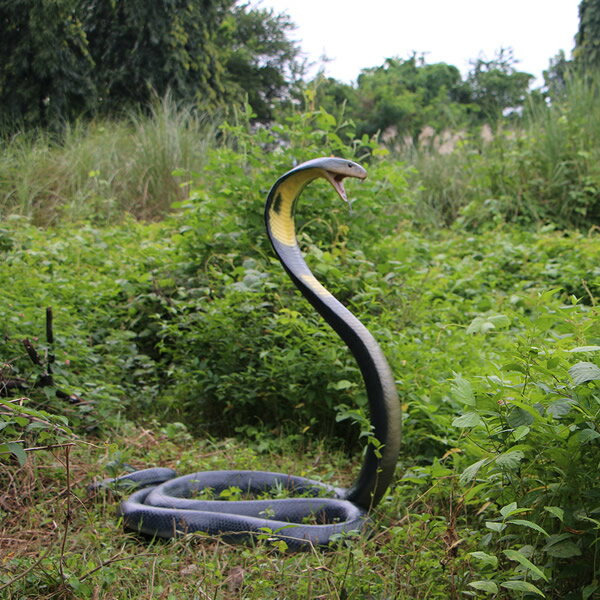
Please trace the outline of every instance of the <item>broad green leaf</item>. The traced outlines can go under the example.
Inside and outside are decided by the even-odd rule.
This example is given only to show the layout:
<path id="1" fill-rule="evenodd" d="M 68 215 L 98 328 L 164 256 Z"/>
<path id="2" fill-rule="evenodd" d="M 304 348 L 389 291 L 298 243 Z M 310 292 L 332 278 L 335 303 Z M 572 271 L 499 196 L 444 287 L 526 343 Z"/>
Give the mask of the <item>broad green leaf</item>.
<path id="1" fill-rule="evenodd" d="M 524 567 L 528 570 L 547 581 L 548 579 L 541 569 L 540 569 L 521 553 L 515 550 L 504 550 L 503 552 L 509 559 L 520 563 Z"/>
<path id="2" fill-rule="evenodd" d="M 486 522 L 485 525 L 488 529 L 493 530 L 491 531 L 501 532 L 506 528 L 506 524 L 505 523 L 493 522 Z"/>
<path id="3" fill-rule="evenodd" d="M 532 421 L 526 422 L 513 423 L 511 420 L 510 424 L 514 427 L 523 424 L 528 425 L 540 417 L 540 412 L 534 407 L 522 402 L 513 399 L 509 402 L 515 407 L 519 409 L 528 413 L 533 419 Z"/>
<path id="4" fill-rule="evenodd" d="M 530 431 L 530 427 L 529 427 L 525 425 L 521 425 L 517 427 L 513 433 L 513 438 L 514 436 L 515 441 L 522 439 L 528 435 Z"/>
<path id="5" fill-rule="evenodd" d="M 469 583 L 468 585 L 478 590 L 494 594 L 498 593 L 498 587 L 493 581 L 485 580 L 481 580 L 475 581 Z"/>
<path id="6" fill-rule="evenodd" d="M 507 421 L 510 426 L 516 428 L 527 426 L 532 424 L 535 420 L 531 413 L 519 407 L 512 407 L 507 417 Z"/>
<path id="7" fill-rule="evenodd" d="M 470 552 L 469 555 L 481 561 L 486 564 L 492 565 L 495 569 L 498 563 L 498 560 L 496 556 L 480 551 Z"/>
<path id="8" fill-rule="evenodd" d="M 591 345 L 587 346 L 582 346 L 571 349 L 567 351 L 571 353 L 588 352 L 593 352 L 600 351 L 600 346 L 594 345 Z"/>
<path id="9" fill-rule="evenodd" d="M 581 555 L 581 551 L 577 545 L 570 539 L 563 539 L 566 538 L 571 538 L 570 534 L 562 534 L 557 536 L 551 536 L 547 542 L 543 549 L 548 555 L 558 558 L 569 558 Z"/>
<path id="10" fill-rule="evenodd" d="M 544 593 L 531 583 L 525 581 L 517 580 L 510 580 L 499 584 L 504 588 L 518 591 L 527 592 L 532 592 L 537 594 L 541 596 L 541 597 L 545 597 Z"/>
<path id="11" fill-rule="evenodd" d="M 482 459 L 474 463 L 468 467 L 464 470 L 460 477 L 460 483 L 464 484 L 469 482 L 475 478 L 478 472 L 483 465 L 488 462 L 489 459 Z"/>
<path id="12" fill-rule="evenodd" d="M 561 522 L 564 521 L 564 511 L 562 508 L 555 506 L 545 506 L 544 509 L 551 514 L 558 518 Z"/>
<path id="13" fill-rule="evenodd" d="M 512 502 L 500 508 L 500 512 L 502 516 L 506 518 L 507 517 L 514 513 L 514 511 L 518 510 L 518 506 L 516 502 Z"/>
<path id="14" fill-rule="evenodd" d="M 562 399 L 551 403 L 546 410 L 548 414 L 557 419 L 559 419 L 564 416 L 570 413 L 573 407 L 573 401 L 566 399 Z"/>
<path id="15" fill-rule="evenodd" d="M 517 469 L 521 461 L 524 457 L 524 453 L 520 451 L 510 451 L 499 455 L 496 459 L 496 464 L 502 468 L 509 470 L 513 470 Z"/>
<path id="16" fill-rule="evenodd" d="M 339 381 L 329 384 L 329 388 L 330 387 L 335 390 L 341 390 L 348 389 L 352 387 L 355 387 L 355 384 L 347 380 L 339 380 Z"/>
<path id="17" fill-rule="evenodd" d="M 490 330 L 507 327 L 510 323 L 509 318 L 504 315 L 497 314 L 499 315 L 478 316 L 473 319 L 467 328 L 466 332 L 467 334 L 482 333 L 486 333 Z"/>
<path id="18" fill-rule="evenodd" d="M 23 445 L 18 443 L 12 442 L 8 442 L 6 445 L 8 451 L 12 453 L 17 459 L 21 467 L 26 463 L 27 459 L 27 455 L 23 448 Z"/>
<path id="19" fill-rule="evenodd" d="M 437 479 L 443 477 L 448 477 L 453 474 L 453 470 L 447 467 L 443 466 L 436 458 L 430 468 L 430 473 L 433 478 Z"/>
<path id="20" fill-rule="evenodd" d="M 472 411 L 458 417 L 453 420 L 452 425 L 453 427 L 464 428 L 473 427 L 479 425 L 482 421 L 480 415 L 476 412 Z"/>
<path id="21" fill-rule="evenodd" d="M 514 520 L 507 521 L 507 523 L 516 525 L 523 526 L 533 529 L 541 533 L 546 536 L 550 535 L 542 528 L 542 527 L 531 521 L 523 519 L 512 519 Z"/>
<path id="22" fill-rule="evenodd" d="M 562 291 L 562 287 L 558 287 L 547 291 L 541 294 L 540 299 L 545 303 L 549 302 L 552 298 L 555 295 Z"/>
<path id="23" fill-rule="evenodd" d="M 600 367 L 599 367 L 593 363 L 587 362 L 578 362 L 569 369 L 569 374 L 573 380 L 575 386 L 594 380 L 600 380 Z"/>
<path id="24" fill-rule="evenodd" d="M 462 377 L 463 376 L 457 374 L 451 386 L 451 391 L 453 398 L 462 403 L 471 406 L 475 406 L 475 398 L 472 387 L 470 382 Z"/>
<path id="25" fill-rule="evenodd" d="M 592 440 L 596 439 L 600 437 L 600 433 L 595 430 L 587 428 L 576 432 L 574 435 L 570 437 L 569 442 L 571 443 L 584 444 Z"/>
<path id="26" fill-rule="evenodd" d="M 598 583 L 591 583 L 583 588 L 582 593 L 582 600 L 588 600 L 594 593 L 598 588 L 599 587 Z"/>

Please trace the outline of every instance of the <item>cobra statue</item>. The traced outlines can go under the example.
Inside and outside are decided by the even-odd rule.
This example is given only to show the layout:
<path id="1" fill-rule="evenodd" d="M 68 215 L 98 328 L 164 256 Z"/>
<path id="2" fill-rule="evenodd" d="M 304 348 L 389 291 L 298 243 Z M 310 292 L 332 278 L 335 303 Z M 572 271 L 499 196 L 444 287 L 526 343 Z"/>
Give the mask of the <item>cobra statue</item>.
<path id="1" fill-rule="evenodd" d="M 366 386 L 373 435 L 379 443 L 376 448 L 371 444 L 367 446 L 362 467 L 354 484 L 348 489 L 338 488 L 305 478 L 281 473 L 233 470 L 200 472 L 178 477 L 172 469 L 158 468 L 145 469 L 107 482 L 127 481 L 142 486 L 119 506 L 125 527 L 150 535 L 168 538 L 190 532 L 199 531 L 236 541 L 261 534 L 285 540 L 289 548 L 298 550 L 327 545 L 335 535 L 363 529 L 367 521 L 368 512 L 381 501 L 393 477 L 400 446 L 401 414 L 392 373 L 380 348 L 366 327 L 316 279 L 304 261 L 296 238 L 294 216 L 297 201 L 304 188 L 314 179 L 323 178 L 330 183 L 342 199 L 347 200 L 342 180 L 347 177 L 365 178 L 367 173 L 359 164 L 339 158 L 329 157 L 315 159 L 299 165 L 278 179 L 267 196 L 265 211 L 267 233 L 278 257 L 293 283 L 351 350 L 359 366 Z M 255 496 L 276 487 L 286 489 L 295 497 L 233 501 L 197 499 L 205 489 L 216 495 L 233 486 Z"/>

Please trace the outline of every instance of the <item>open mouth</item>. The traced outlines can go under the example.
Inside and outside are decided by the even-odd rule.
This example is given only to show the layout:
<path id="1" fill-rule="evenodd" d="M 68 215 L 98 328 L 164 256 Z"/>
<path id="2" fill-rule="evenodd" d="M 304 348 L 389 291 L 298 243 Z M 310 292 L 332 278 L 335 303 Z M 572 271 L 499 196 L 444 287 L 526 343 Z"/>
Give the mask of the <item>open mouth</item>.
<path id="1" fill-rule="evenodd" d="M 348 202 L 347 194 L 344 187 L 343 180 L 346 176 L 341 174 L 337 174 L 333 176 L 329 173 L 326 172 L 326 176 L 333 186 L 341 198 L 346 202 Z"/>

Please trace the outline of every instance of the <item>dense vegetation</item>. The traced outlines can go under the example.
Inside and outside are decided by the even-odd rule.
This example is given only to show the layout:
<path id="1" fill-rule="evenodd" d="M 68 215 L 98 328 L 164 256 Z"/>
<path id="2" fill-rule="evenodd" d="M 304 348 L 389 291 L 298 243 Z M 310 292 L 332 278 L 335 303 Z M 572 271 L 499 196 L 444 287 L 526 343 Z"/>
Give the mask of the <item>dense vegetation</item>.
<path id="1" fill-rule="evenodd" d="M 250 104 L 231 106 L 227 117 L 182 102 L 181 87 L 149 85 L 165 94 L 119 115 L 94 107 L 92 119 L 62 122 L 79 104 L 66 96 L 59 128 L 31 129 L 41 113 L 23 113 L 2 140 L 0 181 L 0 597 L 16 599 L 231 598 L 559 598 L 588 600 L 600 595 L 600 489 L 597 473 L 600 457 L 600 82 L 593 72 L 595 3 L 585 0 L 575 59 L 555 58 L 545 91 L 527 93 L 528 76 L 515 70 L 509 53 L 477 64 L 464 82 L 452 65 L 428 65 L 414 57 L 364 71 L 355 87 L 318 79 L 293 97 L 294 78 L 277 79 L 298 58 L 285 36 L 287 20 L 223 2 L 220 25 L 201 34 L 230 41 L 214 47 L 223 89 L 234 71 L 252 78 Z M 338 540 L 332 550 L 292 556 L 266 534 L 252 546 L 235 547 L 201 534 L 153 544 L 121 531 L 114 514 L 117 498 L 88 492 L 88 482 L 136 467 L 171 466 L 182 473 L 221 468 L 263 469 L 291 472 L 345 485 L 352 481 L 369 427 L 360 375 L 347 350 L 297 293 L 272 254 L 265 235 L 261 208 L 275 178 L 300 161 L 330 153 L 358 160 L 370 171 L 365 183 L 348 182 L 349 207 L 339 202 L 325 182 L 310 185 L 297 216 L 302 248 L 313 271 L 363 321 L 380 342 L 395 373 L 403 409 L 403 448 L 395 482 L 376 512 L 372 536 Z M 123 36 L 139 17 L 169 29 L 176 21 L 147 17 L 148 3 L 59 1 L 51 6 L 33 2 L 28 17 L 65 25 L 60 12 L 86 5 L 117 21 L 110 35 Z M 95 58 L 89 20 L 70 20 L 69 34 L 91 78 Z M 124 90 L 105 71 L 103 89 Z M 52 307 L 53 339 L 48 340 L 46 307 Z M 265 71 L 267 54 L 280 60 Z M 267 126 L 258 122 L 276 114 L 277 121 Z"/>

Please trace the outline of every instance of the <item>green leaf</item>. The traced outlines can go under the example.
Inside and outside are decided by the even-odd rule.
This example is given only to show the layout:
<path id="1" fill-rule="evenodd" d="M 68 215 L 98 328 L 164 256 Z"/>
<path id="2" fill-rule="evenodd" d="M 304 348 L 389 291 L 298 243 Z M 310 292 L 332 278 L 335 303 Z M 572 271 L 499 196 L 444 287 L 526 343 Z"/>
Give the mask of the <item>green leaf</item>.
<path id="1" fill-rule="evenodd" d="M 512 502 L 500 508 L 500 512 L 502 516 L 506 518 L 507 517 L 514 513 L 515 511 L 519 511 L 518 506 L 516 502 Z"/>
<path id="2" fill-rule="evenodd" d="M 498 564 L 498 560 L 496 556 L 480 551 L 470 552 L 469 555 L 481 561 L 485 564 L 488 564 L 495 568 Z"/>
<path id="3" fill-rule="evenodd" d="M 592 583 L 584 587 L 582 591 L 582 600 L 588 600 L 594 593 L 598 588 L 599 587 L 598 583 Z"/>
<path id="4" fill-rule="evenodd" d="M 512 362 L 514 363 L 509 363 L 502 365 L 502 370 L 505 371 L 519 372 L 524 374 L 528 373 L 525 367 L 519 363 L 516 363 Z"/>
<path id="5" fill-rule="evenodd" d="M 504 315 L 490 315 L 485 317 L 479 316 L 474 318 L 467 328 L 466 333 L 468 334 L 481 333 L 485 334 L 489 331 L 494 329 L 507 327 L 510 323 L 509 318 Z"/>
<path id="6" fill-rule="evenodd" d="M 483 465 L 489 461 L 489 459 L 483 459 L 471 465 L 465 469 L 462 473 L 460 477 L 460 483 L 465 484 L 469 482 L 475 478 L 478 472 Z"/>
<path id="7" fill-rule="evenodd" d="M 564 416 L 568 414 L 572 411 L 573 405 L 573 401 L 566 399 L 562 399 L 551 403 L 547 408 L 546 412 L 556 419 L 559 419 Z"/>
<path id="8" fill-rule="evenodd" d="M 507 421 L 510 426 L 516 428 L 531 425 L 535 420 L 531 413 L 519 407 L 512 407 L 507 417 Z"/>
<path id="9" fill-rule="evenodd" d="M 468 585 L 478 590 L 494 594 L 498 593 L 498 587 L 493 581 L 485 580 L 481 580 L 475 581 L 469 583 Z"/>
<path id="10" fill-rule="evenodd" d="M 573 380 L 575 386 L 594 380 L 600 380 L 600 367 L 590 362 L 578 362 L 569 369 L 569 374 Z"/>
<path id="11" fill-rule="evenodd" d="M 584 444 L 592 440 L 596 439 L 600 437 L 600 433 L 592 429 L 587 428 L 576 432 L 575 434 L 570 437 L 569 442 L 571 443 Z"/>
<path id="12" fill-rule="evenodd" d="M 21 467 L 26 463 L 27 459 L 27 455 L 23 448 L 23 444 L 12 442 L 8 442 L 6 445 L 8 451 L 12 453 L 17 459 Z"/>
<path id="13" fill-rule="evenodd" d="M 513 433 L 514 440 L 517 441 L 521 439 L 522 439 L 528 435 L 530 431 L 530 427 L 529 427 L 525 425 L 519 425 L 515 430 Z"/>
<path id="14" fill-rule="evenodd" d="M 479 425 L 482 421 L 480 415 L 476 412 L 471 411 L 454 419 L 452 423 L 453 427 L 461 428 L 465 428 L 472 427 Z"/>
<path id="15" fill-rule="evenodd" d="M 455 378 L 451 386 L 451 394 L 456 400 L 464 404 L 471 406 L 475 406 L 475 398 L 471 384 L 468 380 L 464 379 L 461 375 L 455 375 Z"/>
<path id="16" fill-rule="evenodd" d="M 571 353 L 588 352 L 593 352 L 600 351 L 600 346 L 595 345 L 591 345 L 589 346 L 583 346 L 577 347 L 569 350 L 567 351 Z"/>
<path id="17" fill-rule="evenodd" d="M 551 514 L 559 519 L 561 522 L 564 521 L 564 511 L 562 508 L 555 506 L 545 506 L 544 509 Z"/>
<path id="18" fill-rule="evenodd" d="M 510 580 L 499 584 L 504 588 L 518 591 L 527 592 L 532 592 L 537 594 L 541 596 L 541 597 L 545 597 L 544 593 L 531 583 L 525 581 L 517 580 Z"/>
<path id="19" fill-rule="evenodd" d="M 345 380 L 341 380 L 336 382 L 329 384 L 329 387 L 335 390 L 343 390 L 348 389 L 352 387 L 355 387 L 355 384 L 349 381 Z"/>
<path id="20" fill-rule="evenodd" d="M 547 581 L 548 579 L 541 569 L 540 569 L 521 553 L 515 550 L 504 550 L 503 552 L 510 560 L 514 560 L 520 564 L 528 570 Z"/>
<path id="21" fill-rule="evenodd" d="M 543 549 L 548 555 L 558 558 L 569 558 L 581 555 L 581 551 L 577 545 L 570 539 L 570 534 L 562 534 L 554 536 L 551 535 Z"/>
<path id="22" fill-rule="evenodd" d="M 506 528 L 506 524 L 504 523 L 495 522 L 491 522 L 487 521 L 489 522 L 485 522 L 485 526 L 492 531 L 501 532 Z"/>
<path id="23" fill-rule="evenodd" d="M 514 520 L 507 521 L 507 523 L 516 525 L 523 526 L 533 529 L 541 533 L 546 536 L 550 535 L 542 528 L 542 527 L 531 521 L 523 519 L 512 519 Z"/>
<path id="24" fill-rule="evenodd" d="M 524 457 L 524 453 L 520 451 L 510 451 L 499 455 L 496 459 L 496 464 L 502 468 L 509 470 L 513 470 L 517 469 L 521 461 Z"/>

